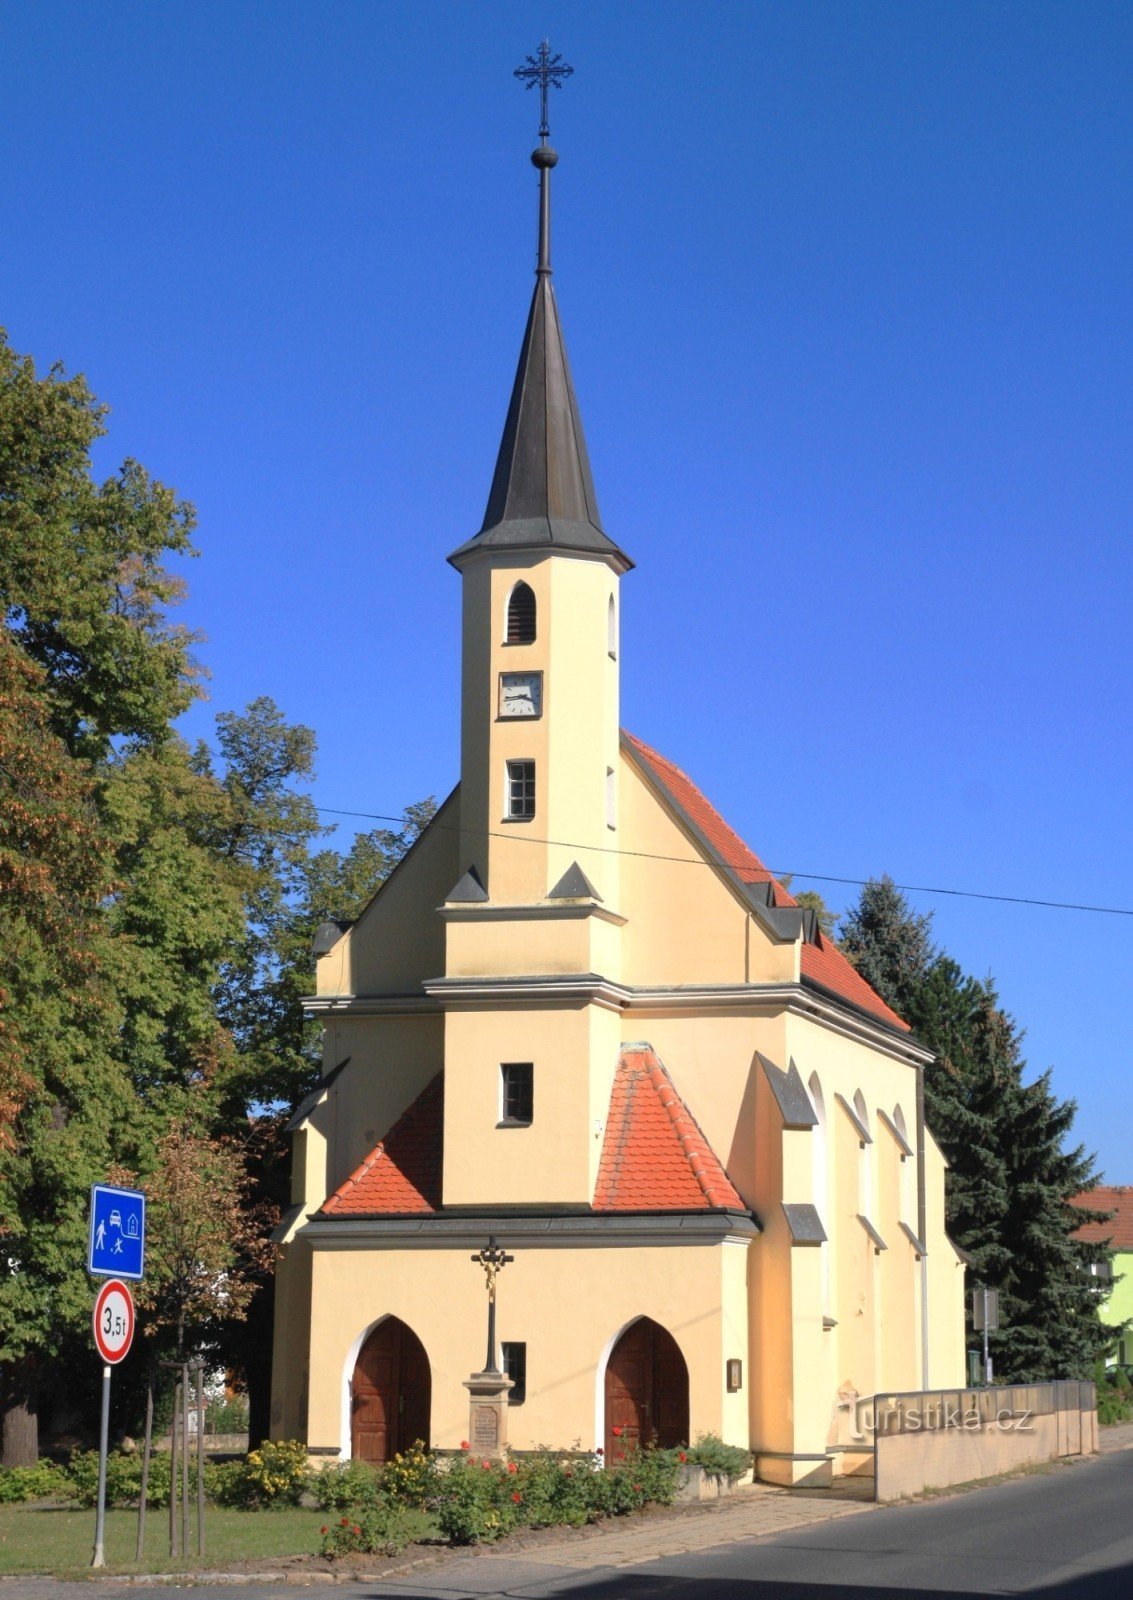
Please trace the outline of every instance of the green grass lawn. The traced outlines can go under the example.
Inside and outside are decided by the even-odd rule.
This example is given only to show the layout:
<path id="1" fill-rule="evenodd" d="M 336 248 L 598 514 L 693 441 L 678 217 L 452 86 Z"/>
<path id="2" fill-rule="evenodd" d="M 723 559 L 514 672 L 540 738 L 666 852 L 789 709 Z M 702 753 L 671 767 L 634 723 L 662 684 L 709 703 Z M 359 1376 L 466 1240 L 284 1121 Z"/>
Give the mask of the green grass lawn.
<path id="1" fill-rule="evenodd" d="M 95 1511 L 37 1505 L 0 1505 L 0 1574 L 33 1573 L 61 1574 L 88 1569 L 94 1544 Z M 316 1554 L 320 1545 L 320 1528 L 332 1520 L 334 1513 L 296 1508 L 250 1512 L 209 1507 L 205 1511 L 205 1566 L 220 1567 L 250 1560 L 265 1561 L 297 1554 Z M 179 1571 L 186 1563 L 168 1559 L 168 1510 L 148 1510 L 146 1520 L 146 1558 L 140 1566 L 134 1562 L 137 1527 L 137 1511 L 113 1510 L 106 1513 L 105 1550 L 107 1568 L 124 1571 Z M 194 1505 L 190 1531 L 190 1566 L 197 1567 Z M 427 1517 L 421 1516 L 421 1533 L 427 1535 L 431 1530 Z"/>

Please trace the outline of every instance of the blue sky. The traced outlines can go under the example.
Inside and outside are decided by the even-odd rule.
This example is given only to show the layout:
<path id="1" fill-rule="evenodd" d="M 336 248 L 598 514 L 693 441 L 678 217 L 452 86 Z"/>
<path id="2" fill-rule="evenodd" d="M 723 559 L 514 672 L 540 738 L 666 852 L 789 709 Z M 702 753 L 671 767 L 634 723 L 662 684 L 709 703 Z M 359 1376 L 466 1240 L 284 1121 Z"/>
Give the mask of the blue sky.
<path id="1" fill-rule="evenodd" d="M 185 719 L 190 735 L 262 693 L 318 732 L 320 804 L 390 814 L 457 778 L 459 580 L 443 557 L 480 526 L 533 280 L 537 101 L 510 74 L 546 33 L 577 69 L 553 103 L 555 279 L 606 529 L 639 563 L 623 586 L 623 722 L 686 768 L 775 870 L 855 879 L 887 871 L 899 882 L 1130 908 L 1130 505 L 1133 8 L 1118 3 L 538 4 L 27 4 L 0 10 L 5 93 L 0 104 L 0 317 L 17 349 L 82 370 L 113 409 L 101 469 L 131 454 L 196 503 L 201 519 L 185 620 L 205 633 L 210 700 Z M 924 895 L 939 938 L 970 972 L 994 973 L 1036 1069 L 1051 1065 L 1110 1181 L 1133 1181 L 1124 1051 L 1133 919 Z M 816 881 L 835 907 L 856 891 Z"/>

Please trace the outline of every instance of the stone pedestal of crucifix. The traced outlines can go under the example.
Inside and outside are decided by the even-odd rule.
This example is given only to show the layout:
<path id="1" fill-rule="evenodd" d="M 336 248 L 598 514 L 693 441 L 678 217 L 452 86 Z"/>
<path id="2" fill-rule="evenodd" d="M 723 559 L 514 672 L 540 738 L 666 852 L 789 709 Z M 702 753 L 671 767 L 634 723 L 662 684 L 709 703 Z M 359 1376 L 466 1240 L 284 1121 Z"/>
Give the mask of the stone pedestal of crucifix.
<path id="1" fill-rule="evenodd" d="M 494 1460 L 506 1454 L 507 1445 L 508 1395 L 514 1383 L 498 1368 L 495 1315 L 496 1307 L 496 1279 L 503 1267 L 515 1259 L 497 1246 L 495 1238 L 490 1236 L 487 1248 L 469 1258 L 481 1266 L 485 1272 L 488 1301 L 487 1355 L 484 1369 L 463 1382 L 470 1395 L 469 1442 L 472 1452 Z"/>

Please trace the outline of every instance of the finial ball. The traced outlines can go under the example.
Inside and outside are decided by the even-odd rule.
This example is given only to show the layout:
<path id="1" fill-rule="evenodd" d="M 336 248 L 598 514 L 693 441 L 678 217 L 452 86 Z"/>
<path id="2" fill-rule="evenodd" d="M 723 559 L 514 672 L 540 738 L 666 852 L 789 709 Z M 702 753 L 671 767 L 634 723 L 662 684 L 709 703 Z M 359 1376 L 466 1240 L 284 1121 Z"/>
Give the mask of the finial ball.
<path id="1" fill-rule="evenodd" d="M 553 168 L 559 159 L 556 151 L 548 145 L 539 145 L 532 151 L 531 158 L 532 164 L 538 168 Z"/>

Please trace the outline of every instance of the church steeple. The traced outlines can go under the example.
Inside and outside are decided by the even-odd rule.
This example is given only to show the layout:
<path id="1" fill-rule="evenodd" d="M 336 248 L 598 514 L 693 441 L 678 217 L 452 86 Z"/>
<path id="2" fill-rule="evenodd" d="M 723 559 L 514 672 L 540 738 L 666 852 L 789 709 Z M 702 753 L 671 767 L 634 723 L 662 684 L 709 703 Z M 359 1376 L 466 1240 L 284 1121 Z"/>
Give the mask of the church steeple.
<path id="1" fill-rule="evenodd" d="M 634 565 L 603 530 L 551 279 L 550 248 L 550 177 L 559 157 L 548 142 L 547 90 L 573 71 L 558 57 L 551 57 L 545 40 L 537 58 L 515 72 L 532 87 L 539 81 L 542 92 L 541 141 L 530 157 L 539 172 L 540 194 L 536 282 L 482 530 L 448 558 L 458 568 L 479 551 L 494 548 L 571 551 L 603 558 L 620 574 Z"/>

